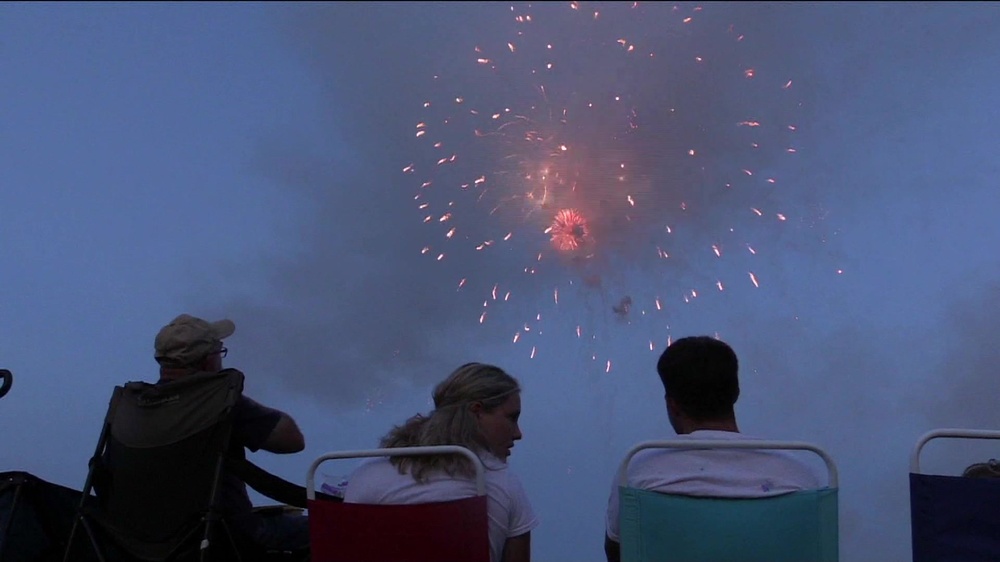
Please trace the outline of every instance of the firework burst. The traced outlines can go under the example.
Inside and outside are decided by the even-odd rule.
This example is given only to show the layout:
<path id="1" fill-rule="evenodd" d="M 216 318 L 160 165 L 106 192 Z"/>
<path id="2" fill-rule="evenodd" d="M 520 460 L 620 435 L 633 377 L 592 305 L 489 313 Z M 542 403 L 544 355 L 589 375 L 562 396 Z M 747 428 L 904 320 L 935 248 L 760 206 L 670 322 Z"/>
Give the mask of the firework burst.
<path id="1" fill-rule="evenodd" d="M 628 290 L 627 305 L 614 305 L 616 316 L 664 312 L 664 302 L 690 302 L 707 289 L 719 290 L 738 281 L 759 287 L 763 282 L 747 260 L 756 255 L 760 233 L 779 227 L 788 214 L 776 208 L 779 159 L 796 153 L 790 80 L 755 69 L 742 54 L 747 41 L 735 25 L 721 17 L 707 18 L 701 7 L 630 3 L 575 3 L 511 6 L 503 35 L 489 36 L 435 76 L 414 131 L 417 157 L 402 168 L 416 188 L 415 200 L 421 218 L 436 234 L 420 251 L 436 261 L 459 261 L 467 272 L 457 278 L 458 289 L 479 295 L 478 323 L 486 323 L 491 308 L 510 301 L 513 288 L 549 287 L 558 306 L 560 286 L 605 287 L 602 278 L 623 264 L 652 268 L 661 275 L 656 295 Z M 515 344 L 540 334 L 540 311 L 514 329 Z M 529 344 L 533 357 L 539 342 Z M 587 331 L 575 326 L 578 338 Z"/>

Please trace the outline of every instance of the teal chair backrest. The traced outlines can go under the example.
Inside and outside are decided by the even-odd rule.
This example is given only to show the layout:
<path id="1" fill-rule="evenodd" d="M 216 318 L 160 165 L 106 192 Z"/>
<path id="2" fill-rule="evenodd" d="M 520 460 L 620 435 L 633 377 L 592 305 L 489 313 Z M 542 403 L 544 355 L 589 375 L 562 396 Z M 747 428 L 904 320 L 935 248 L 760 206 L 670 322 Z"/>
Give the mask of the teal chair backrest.
<path id="1" fill-rule="evenodd" d="M 625 487 L 620 487 L 620 519 L 621 561 L 626 562 L 832 562 L 838 561 L 838 489 L 826 489 L 801 491 L 773 497 L 748 499 L 710 498 L 673 495 Z"/>
<path id="2" fill-rule="evenodd" d="M 619 518 L 621 562 L 835 562 L 839 561 L 838 480 L 836 466 L 827 454 L 815 446 L 802 443 L 767 441 L 730 443 L 686 440 L 641 443 L 633 448 L 622 463 L 623 481 L 628 462 L 635 453 L 644 448 L 732 448 L 799 449 L 815 452 L 826 462 L 829 473 L 829 486 L 821 489 L 799 491 L 781 495 L 758 498 L 722 498 L 675 495 L 629 487 L 619 482 Z"/>

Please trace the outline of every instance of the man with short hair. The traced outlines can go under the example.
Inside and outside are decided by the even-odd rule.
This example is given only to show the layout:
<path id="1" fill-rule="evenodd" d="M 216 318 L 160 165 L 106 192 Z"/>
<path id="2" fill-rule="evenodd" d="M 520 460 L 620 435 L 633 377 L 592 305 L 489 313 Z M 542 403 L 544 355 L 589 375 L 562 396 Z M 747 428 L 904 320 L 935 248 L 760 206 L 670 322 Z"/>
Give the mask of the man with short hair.
<path id="1" fill-rule="evenodd" d="M 690 496 L 740 498 L 764 497 L 820 487 L 819 481 L 815 473 L 801 461 L 781 451 L 741 449 L 703 450 L 647 449 L 635 455 L 627 467 L 627 483 L 629 487 Z M 656 366 L 664 388 L 667 414 L 672 427 L 681 439 L 751 440 L 739 432 L 733 408 L 739 396 L 738 360 L 734 351 L 725 342 L 706 336 L 698 336 L 679 339 L 664 351 Z M 606 517 L 605 553 L 609 562 L 617 562 L 620 558 L 619 513 L 619 472 L 613 480 Z"/>
<path id="2" fill-rule="evenodd" d="M 222 360 L 228 352 L 222 341 L 234 333 L 236 325 L 230 320 L 208 321 L 182 313 L 161 329 L 155 339 L 155 358 L 160 366 L 159 385 L 200 372 L 216 373 L 223 370 Z M 308 518 L 297 513 L 263 517 L 255 514 L 244 482 L 236 475 L 224 469 L 221 478 L 218 504 L 231 527 L 261 547 L 278 550 L 304 550 L 309 546 Z M 241 394 L 234 407 L 232 434 L 228 455 L 236 459 L 245 459 L 245 449 L 255 452 L 260 449 L 279 454 L 295 453 L 304 450 L 304 438 L 295 421 L 286 413 L 264 406 Z"/>

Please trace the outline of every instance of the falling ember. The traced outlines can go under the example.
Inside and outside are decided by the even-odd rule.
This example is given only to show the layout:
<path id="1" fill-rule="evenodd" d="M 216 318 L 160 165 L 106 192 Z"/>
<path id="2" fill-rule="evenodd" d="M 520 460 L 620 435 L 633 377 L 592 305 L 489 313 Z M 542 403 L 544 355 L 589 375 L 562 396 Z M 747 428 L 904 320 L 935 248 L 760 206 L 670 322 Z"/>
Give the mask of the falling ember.
<path id="1" fill-rule="evenodd" d="M 784 86 L 783 85 L 782 89 L 786 89 L 790 88 L 792 84 L 792 80 L 788 80 Z"/>
<path id="2" fill-rule="evenodd" d="M 655 305 L 657 309 L 658 310 L 662 310 L 662 306 L 661 302 L 659 298 L 656 298 L 655 301 Z"/>
<path id="3" fill-rule="evenodd" d="M 649 340 L 649 347 L 650 351 L 653 351 L 654 349 L 654 344 L 652 340 Z"/>
<path id="4" fill-rule="evenodd" d="M 750 68 L 751 69 L 746 69 L 744 72 L 744 76 L 749 79 L 753 78 L 755 74 L 755 73 L 754 69 Z"/>
<path id="5" fill-rule="evenodd" d="M 483 324 L 486 316 L 486 311 L 484 310 L 481 314 L 479 321 L 480 324 Z"/>
<path id="6" fill-rule="evenodd" d="M 536 348 L 537 347 L 533 346 L 529 358 L 532 359 L 535 357 L 536 353 Z"/>
<path id="7" fill-rule="evenodd" d="M 551 225 L 546 232 L 550 234 L 553 247 L 559 251 L 567 252 L 579 249 L 589 238 L 589 228 L 583 216 L 576 209 L 563 209 L 556 214 Z"/>
<path id="8" fill-rule="evenodd" d="M 437 256 L 436 261 L 440 261 L 446 256 L 444 255 L 446 254 L 442 253 Z"/>
<path id="9" fill-rule="evenodd" d="M 610 372 L 611 368 L 611 361 L 607 359 L 605 372 L 608 373 Z"/>
<path id="10" fill-rule="evenodd" d="M 558 304 L 559 300 L 558 299 L 558 288 L 555 288 L 553 293 L 554 299 L 555 304 Z"/>
<path id="11" fill-rule="evenodd" d="M 748 244 L 747 247 L 748 251 L 753 255 L 756 255 L 756 251 L 753 247 Z"/>
<path id="12" fill-rule="evenodd" d="M 401 170 L 405 173 L 412 173 L 414 170 L 414 164 L 411 164 L 407 166 Z"/>
<path id="13" fill-rule="evenodd" d="M 458 286 L 459 289 L 461 289 L 465 284 L 467 280 L 466 278 L 462 278 L 459 283 Z"/>
<path id="14" fill-rule="evenodd" d="M 582 337 L 582 330 L 580 325 L 577 325 L 575 331 L 578 338 Z"/>
<path id="15" fill-rule="evenodd" d="M 723 285 L 721 281 L 717 281 L 716 284 L 717 287 L 720 292 L 724 290 Z"/>
<path id="16" fill-rule="evenodd" d="M 516 332 L 513 338 L 513 343 L 517 343 L 520 338 L 521 333 L 520 332 Z"/>
<path id="17" fill-rule="evenodd" d="M 445 236 L 450 239 L 454 234 L 456 230 L 456 227 L 453 227 L 447 232 Z"/>
<path id="18" fill-rule="evenodd" d="M 786 221 L 787 219 L 785 215 L 781 213 L 777 213 L 776 215 L 779 221 Z"/>
<path id="19" fill-rule="evenodd" d="M 759 284 L 757 279 L 754 273 L 752 272 L 748 272 L 751 280 L 755 287 L 759 288 Z"/>
<path id="20" fill-rule="evenodd" d="M 721 251 L 718 245 L 714 244 L 712 246 L 713 251 L 717 257 L 721 257 Z"/>

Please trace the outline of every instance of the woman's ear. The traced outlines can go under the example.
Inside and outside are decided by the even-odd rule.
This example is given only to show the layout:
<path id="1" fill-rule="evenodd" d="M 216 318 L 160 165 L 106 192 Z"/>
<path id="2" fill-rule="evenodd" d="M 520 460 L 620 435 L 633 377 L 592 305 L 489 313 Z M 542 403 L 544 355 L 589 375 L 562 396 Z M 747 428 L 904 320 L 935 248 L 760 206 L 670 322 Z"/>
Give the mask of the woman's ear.
<path id="1" fill-rule="evenodd" d="M 482 401 L 474 401 L 469 406 L 470 412 L 477 416 L 484 411 L 484 407 Z"/>

